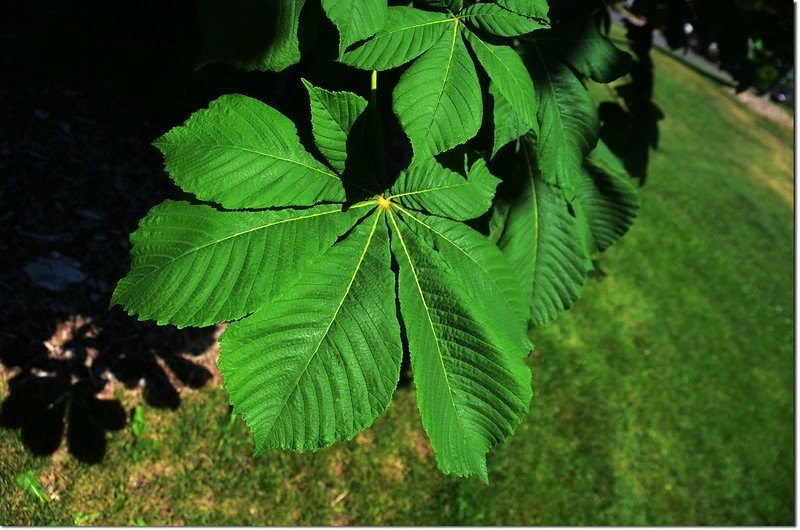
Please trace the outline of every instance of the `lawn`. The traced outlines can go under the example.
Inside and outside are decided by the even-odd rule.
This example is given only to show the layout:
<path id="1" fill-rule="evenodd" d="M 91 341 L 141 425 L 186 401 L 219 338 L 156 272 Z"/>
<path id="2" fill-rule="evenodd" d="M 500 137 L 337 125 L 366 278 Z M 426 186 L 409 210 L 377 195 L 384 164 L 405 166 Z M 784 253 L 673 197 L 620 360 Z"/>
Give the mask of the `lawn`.
<path id="1" fill-rule="evenodd" d="M 415 409 L 413 386 L 400 387 L 387 414 L 354 440 L 311 454 L 272 452 L 252 458 L 249 437 L 239 420 L 230 421 L 225 394 L 216 387 L 187 393 L 177 412 L 143 408 L 146 431 L 135 436 L 131 428 L 109 436 L 108 452 L 102 465 L 80 464 L 62 449 L 51 458 L 31 457 L 16 430 L 0 430 L 0 524 L 190 524 L 531 525 L 794 525 L 793 189 L 792 132 L 753 114 L 719 86 L 671 58 L 656 53 L 655 101 L 665 113 L 659 150 L 652 154 L 648 183 L 641 191 L 642 210 L 632 232 L 598 261 L 601 272 L 594 275 L 574 309 L 532 335 L 537 348 L 529 360 L 535 378 L 533 408 L 513 438 L 490 455 L 490 485 L 443 476 L 438 471 Z M 48 501 L 38 501 L 15 483 L 16 475 L 31 469 L 45 488 Z M 130 408 L 138 404 L 139 395 L 121 390 L 118 397 Z"/>

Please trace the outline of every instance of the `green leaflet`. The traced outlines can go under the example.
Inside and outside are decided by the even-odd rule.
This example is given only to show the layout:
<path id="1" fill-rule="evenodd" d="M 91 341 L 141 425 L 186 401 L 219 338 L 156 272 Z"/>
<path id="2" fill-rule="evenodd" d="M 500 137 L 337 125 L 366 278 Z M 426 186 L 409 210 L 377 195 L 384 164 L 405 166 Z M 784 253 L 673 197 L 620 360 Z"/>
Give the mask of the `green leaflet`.
<path id="1" fill-rule="evenodd" d="M 577 71 L 595 81 L 602 83 L 609 83 L 624 75 L 629 71 L 632 61 L 631 55 L 619 49 L 601 34 L 595 22 L 591 16 L 584 16 L 581 20 L 571 24 L 563 24 L 544 38 L 544 42 L 548 43 L 553 52 L 558 54 Z"/>
<path id="2" fill-rule="evenodd" d="M 338 440 L 346 440 L 370 425 L 388 406 L 398 382 L 402 349 L 394 299 L 394 274 L 391 269 L 387 228 L 379 212 L 360 225 L 346 238 L 325 253 L 276 299 L 248 318 L 231 324 L 222 336 L 220 366 L 235 412 L 241 415 L 256 437 L 256 453 L 271 448 L 309 450 L 329 445 Z"/>
<path id="3" fill-rule="evenodd" d="M 534 40 L 528 52 L 529 67 L 533 75 L 537 98 L 539 129 L 536 158 L 542 177 L 547 182 L 560 187 L 569 202 L 575 198 L 582 173 L 584 157 L 596 146 L 599 137 L 600 125 L 597 109 L 583 85 L 567 66 L 549 54 L 546 48 L 540 46 Z"/>
<path id="4" fill-rule="evenodd" d="M 532 32 L 536 30 L 548 27 L 547 21 L 537 18 L 529 17 L 504 8 L 497 4 L 479 3 L 468 7 L 461 12 L 461 17 L 466 25 L 474 29 L 498 36 L 517 36 Z"/>
<path id="5" fill-rule="evenodd" d="M 485 320 L 494 322 L 497 329 L 502 329 L 520 345 L 520 349 L 529 354 L 531 344 L 525 332 L 529 312 L 526 299 L 522 295 L 521 286 L 518 275 L 514 273 L 499 249 L 488 239 L 462 223 L 458 223 L 446 218 L 415 212 L 396 206 L 403 215 L 403 219 L 413 221 L 408 223 L 412 230 L 440 253 L 449 266 L 452 273 L 462 280 L 462 287 L 468 294 L 483 309 Z"/>
<path id="6" fill-rule="evenodd" d="M 314 159 L 302 146 L 293 123 L 276 110 L 254 99 L 240 95 L 227 95 L 214 100 L 207 109 L 195 112 L 184 125 L 174 128 L 153 143 L 164 155 L 167 171 L 179 187 L 203 200 L 215 202 L 227 208 L 261 208 L 277 206 L 306 206 L 321 202 L 341 202 L 346 198 L 340 177 Z"/>
<path id="7" fill-rule="evenodd" d="M 322 0 L 322 6 L 328 16 L 338 28 L 340 34 L 339 51 L 340 56 L 347 47 L 356 42 L 370 37 L 383 27 L 387 16 L 387 0 Z"/>
<path id="8" fill-rule="evenodd" d="M 311 108 L 311 114 L 312 126 L 315 142 L 323 155 L 328 161 L 333 169 L 340 174 L 344 173 L 347 156 L 347 138 L 356 121 L 367 107 L 367 100 L 348 92 L 331 92 L 314 86 L 306 80 L 301 80 L 309 93 Z"/>
<path id="9" fill-rule="evenodd" d="M 534 134 L 538 134 L 538 122 L 534 121 L 534 124 L 527 124 L 522 121 L 516 113 L 509 102 L 499 91 L 495 83 L 490 83 L 489 88 L 489 92 L 493 100 L 493 126 L 494 124 L 493 136 L 492 159 L 496 156 L 498 151 L 503 147 L 509 143 L 515 141 L 533 129 Z"/>
<path id="10" fill-rule="evenodd" d="M 593 172 L 602 172 L 610 175 L 616 178 L 623 180 L 631 178 L 623 163 L 609 148 L 602 140 L 599 140 L 594 150 L 587 156 L 586 161 L 587 167 Z"/>
<path id="11" fill-rule="evenodd" d="M 208 206 L 175 201 L 166 201 L 151 210 L 131 236 L 133 260 L 129 274 L 119 282 L 112 297 L 112 304 L 120 304 L 143 319 L 154 319 L 160 324 L 170 323 L 179 326 L 203 326 L 242 317 L 256 309 L 273 296 L 278 288 L 296 275 L 297 271 L 315 255 L 325 250 L 365 211 L 358 207 L 343 215 L 340 205 L 323 205 L 301 210 L 255 211 L 221 211 Z"/>
<path id="12" fill-rule="evenodd" d="M 639 206 L 638 194 L 622 164 L 603 143 L 599 142 L 597 147 L 588 157 L 581 185 L 578 190 L 576 201 L 589 226 L 592 251 L 601 252 L 619 240 L 628 230 L 636 217 Z"/>
<path id="13" fill-rule="evenodd" d="M 366 70 L 384 70 L 397 67 L 418 57 L 446 35 L 452 20 L 443 13 L 434 13 L 408 7 L 390 7 L 383 27 L 374 37 L 352 50 L 341 55 L 340 62 Z"/>
<path id="14" fill-rule="evenodd" d="M 394 255 L 401 265 L 399 275 L 399 297 L 407 333 L 418 403 L 424 426 L 433 446 L 440 470 L 462 476 L 477 475 L 487 482 L 486 455 L 489 449 L 513 433 L 526 411 L 531 397 L 530 374 L 514 344 L 486 322 L 484 315 L 467 297 L 464 288 L 448 270 L 447 261 L 391 214 L 394 229 L 392 243 Z"/>
<path id="15" fill-rule="evenodd" d="M 389 191 L 389 199 L 409 208 L 426 211 L 437 215 L 459 220 L 466 220 L 478 217 L 489 209 L 499 180 L 490 173 L 483 160 L 476 161 L 470 169 L 466 179 L 457 173 L 444 167 L 433 158 L 411 166 L 401 173 L 396 183 Z"/>
<path id="16" fill-rule="evenodd" d="M 545 22 L 549 22 L 549 7 L 546 0 L 495 0 L 496 4 L 508 10 L 521 15 L 541 20 Z"/>
<path id="17" fill-rule="evenodd" d="M 568 206 L 561 193 L 538 176 L 532 158 L 532 147 L 529 141 L 522 141 L 523 158 L 500 205 L 502 221 L 495 220 L 494 224 L 502 227 L 496 230 L 495 239 L 514 269 L 525 282 L 523 294 L 529 302 L 531 323 L 537 326 L 550 322 L 575 302 L 591 266 L 582 226 L 570 212 Z"/>
<path id="18" fill-rule="evenodd" d="M 270 171 L 252 172 L 248 182 L 239 183 L 263 192 L 234 198 L 239 210 L 168 201 L 152 210 L 132 237 L 133 261 L 130 273 L 119 284 L 113 299 L 138 316 L 186 326 L 233 320 L 223 336 L 220 368 L 234 408 L 253 430 L 258 451 L 273 448 L 313 449 L 353 437 L 386 409 L 397 383 L 402 352 L 396 294 L 400 293 L 400 314 L 409 336 L 409 349 L 420 394 L 420 411 L 443 471 L 486 478 L 486 452 L 513 432 L 531 400 L 530 373 L 521 359 L 530 351 L 524 320 L 527 309 L 514 273 L 500 251 L 488 239 L 455 220 L 418 213 L 401 205 L 460 218 L 479 216 L 488 208 L 497 182 L 481 160 L 470 165 L 467 180 L 452 172 L 453 190 L 464 184 L 463 203 L 448 203 L 446 197 L 427 187 L 437 176 L 411 171 L 391 189 L 395 196 L 376 195 L 357 204 L 317 204 L 300 210 L 282 207 L 299 192 L 289 187 L 272 191 L 277 185 Z M 352 126 L 363 113 L 363 104 L 354 94 L 324 92 L 308 83 L 315 137 L 321 150 L 339 169 L 336 154 L 346 153 L 345 166 L 355 154 L 347 149 Z M 199 167 L 169 164 L 177 142 L 171 141 L 166 151 L 167 167 L 181 176 L 191 176 L 196 194 L 231 202 L 226 181 L 241 178 L 236 172 L 215 179 L 204 176 L 219 169 L 201 157 Z M 293 125 L 275 110 L 246 99 L 246 105 L 278 115 L 260 126 L 245 119 L 229 132 L 234 140 L 279 137 L 287 145 L 296 135 Z M 216 108 L 222 118 L 200 116 L 179 132 L 195 139 L 218 135 L 230 122 L 226 105 Z M 247 168 L 254 150 L 275 155 L 276 148 L 233 149 L 223 163 Z M 315 161 L 298 143 L 283 159 Z M 447 402 L 438 398 L 443 391 L 451 397 Z M 395 273 L 390 254 L 400 266 Z"/>
<path id="19" fill-rule="evenodd" d="M 476 135 L 480 127 L 482 116 L 482 99 L 476 69 L 459 33 L 460 22 L 454 18 L 445 45 L 436 45 L 426 52 L 403 73 L 393 92 L 393 107 L 404 130 L 411 141 L 415 158 L 424 158 L 447 150 L 464 143 Z"/>
<path id="20" fill-rule="evenodd" d="M 532 80 L 522 60 L 514 49 L 508 46 L 502 46 L 490 44 L 482 40 L 471 32 L 465 31 L 466 38 L 479 61 L 491 79 L 494 87 L 510 105 L 517 118 L 532 129 L 537 128 L 537 117 L 536 98 Z"/>
<path id="21" fill-rule="evenodd" d="M 245 70 L 261 70 L 280 71 L 289 66 L 298 63 L 302 54 L 298 35 L 300 14 L 306 0 L 240 0 L 235 7 L 225 0 L 201 0 L 198 6 L 198 20 L 203 39 L 203 51 L 200 61 L 200 66 L 217 62 L 224 62 Z"/>
<path id="22" fill-rule="evenodd" d="M 481 125 L 483 106 L 477 71 L 462 39 L 467 38 L 479 62 L 515 111 L 525 123 L 536 124 L 536 104 L 532 82 L 523 62 L 511 47 L 487 43 L 464 27 L 463 21 L 488 32 L 512 35 L 526 33 L 546 26 L 541 20 L 519 15 L 492 4 L 475 4 L 458 13 L 441 5 L 448 13 L 432 13 L 412 8 L 390 8 L 388 21 L 380 32 L 342 57 L 343 62 L 364 69 L 387 69 L 415 60 L 401 77 L 393 92 L 393 107 L 404 130 L 411 141 L 415 158 L 426 158 L 465 143 L 476 135 Z"/>

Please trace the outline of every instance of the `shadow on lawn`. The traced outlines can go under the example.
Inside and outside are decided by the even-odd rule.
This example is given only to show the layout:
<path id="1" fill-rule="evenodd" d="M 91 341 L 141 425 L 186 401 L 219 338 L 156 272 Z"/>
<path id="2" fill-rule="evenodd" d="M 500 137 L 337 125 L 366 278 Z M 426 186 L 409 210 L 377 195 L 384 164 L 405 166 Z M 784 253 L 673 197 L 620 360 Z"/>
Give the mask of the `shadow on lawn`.
<path id="1" fill-rule="evenodd" d="M 653 27 L 648 24 L 641 27 L 625 19 L 629 45 L 634 58 L 629 74 L 631 79 L 630 83 L 615 88 L 616 92 L 621 102 L 602 102 L 598 108 L 602 124 L 600 137 L 622 161 L 631 176 L 639 179 L 640 187 L 646 182 L 650 150 L 658 148 L 659 136 L 658 122 L 665 118 L 663 112 L 653 100 L 654 76 L 654 67 L 651 55 L 653 43 Z"/>
<path id="2" fill-rule="evenodd" d="M 93 463 L 102 461 L 106 447 L 106 432 L 121 430 L 126 424 L 126 412 L 119 401 L 106 389 L 113 378 L 129 389 L 141 387 L 144 401 L 154 407 L 176 409 L 180 403 L 179 389 L 183 387 L 200 388 L 212 378 L 212 371 L 191 359 L 203 355 L 215 341 L 214 328 L 183 330 L 137 322 L 118 310 L 98 314 L 92 321 L 77 317 L 56 325 L 50 340 L 24 347 L 20 344 L 0 352 L 0 359 L 6 367 L 18 368 L 19 372 L 8 381 L 9 394 L 0 408 L 0 426 L 21 430 L 23 442 L 36 455 L 51 455 L 61 444 L 65 434 L 69 451 L 81 461 Z"/>

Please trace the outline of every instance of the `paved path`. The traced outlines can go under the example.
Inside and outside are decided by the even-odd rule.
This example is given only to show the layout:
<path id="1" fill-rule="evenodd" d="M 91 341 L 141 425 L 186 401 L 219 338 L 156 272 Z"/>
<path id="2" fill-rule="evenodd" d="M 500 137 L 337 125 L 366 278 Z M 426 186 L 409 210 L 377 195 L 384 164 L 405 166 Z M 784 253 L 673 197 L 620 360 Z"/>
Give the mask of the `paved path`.
<path id="1" fill-rule="evenodd" d="M 768 96 L 758 96 L 752 88 L 738 94 L 733 90 L 738 85 L 730 73 L 721 69 L 712 61 L 688 48 L 673 50 L 668 46 L 666 39 L 659 31 L 654 31 L 653 38 L 653 46 L 661 52 L 669 55 L 693 68 L 698 70 L 715 79 L 722 84 L 728 86 L 727 90 L 756 113 L 774 121 L 786 127 L 794 127 L 794 118 L 771 101 Z M 623 17 L 613 9 L 609 9 L 612 21 L 617 24 L 623 25 Z"/>
<path id="2" fill-rule="evenodd" d="M 665 37 L 657 30 L 653 34 L 653 45 L 661 51 L 668 54 L 713 77 L 723 84 L 735 87 L 737 83 L 729 73 L 721 69 L 712 61 L 688 48 L 675 50 L 670 48 Z M 622 15 L 613 9 L 609 9 L 612 21 L 619 25 L 623 25 L 623 19 Z"/>

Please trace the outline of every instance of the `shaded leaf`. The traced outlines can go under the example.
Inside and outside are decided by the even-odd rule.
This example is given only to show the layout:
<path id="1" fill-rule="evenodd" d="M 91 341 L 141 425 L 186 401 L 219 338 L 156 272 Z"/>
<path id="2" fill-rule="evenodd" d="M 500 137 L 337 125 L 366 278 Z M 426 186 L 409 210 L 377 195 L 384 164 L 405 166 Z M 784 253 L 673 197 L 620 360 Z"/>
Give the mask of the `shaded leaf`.
<path id="1" fill-rule="evenodd" d="M 537 175 L 530 141 L 523 143 L 523 161 L 518 168 L 504 197 L 502 230 L 496 235 L 497 243 L 523 282 L 523 294 L 529 302 L 531 324 L 538 326 L 553 320 L 576 301 L 591 264 L 578 221 L 570 212 L 568 205 L 559 191 L 546 183 Z"/>
<path id="2" fill-rule="evenodd" d="M 587 158 L 587 168 L 584 172 L 582 184 L 579 188 L 576 200 L 584 214 L 590 230 L 593 251 L 601 252 L 618 241 L 628 230 L 633 223 L 639 209 L 639 199 L 638 194 L 622 164 L 601 141 L 597 147 Z"/>
<path id="3" fill-rule="evenodd" d="M 457 14 L 461 11 L 463 4 L 463 0 L 422 0 L 417 2 L 418 4 L 423 5 L 435 10 L 443 11 L 447 11 L 453 14 Z"/>
<path id="4" fill-rule="evenodd" d="M 508 101 L 499 91 L 495 83 L 490 83 L 489 88 L 489 92 L 493 99 L 493 138 L 492 157 L 496 156 L 497 152 L 503 147 L 509 143 L 517 140 L 527 133 L 532 130 L 532 126 L 523 122 L 516 113 L 511 105 Z M 538 130 L 538 122 L 534 120 L 534 135 Z"/>
<path id="5" fill-rule="evenodd" d="M 568 201 L 574 199 L 583 169 L 583 159 L 595 146 L 599 138 L 600 124 L 596 107 L 584 86 L 568 67 L 552 56 L 534 41 L 528 56 L 537 97 L 539 129 L 536 158 L 542 177 L 546 182 L 560 186 Z"/>
<path id="6" fill-rule="evenodd" d="M 340 34 L 339 47 L 340 56 L 347 47 L 356 42 L 372 36 L 383 27 L 386 20 L 388 8 L 386 0 L 322 0 L 322 6 L 328 16 L 338 28 Z"/>
<path id="7" fill-rule="evenodd" d="M 597 82 L 604 83 L 609 83 L 627 74 L 632 64 L 632 57 L 627 53 L 617 48 L 608 38 L 601 34 L 595 22 L 592 17 L 587 16 L 570 24 L 563 24 L 548 37 L 547 41 L 554 50 L 561 54 L 564 60 L 579 72 Z"/>
<path id="8" fill-rule="evenodd" d="M 291 65 L 298 63 L 301 57 L 300 43 L 298 36 L 300 14 L 306 0 L 240 0 L 234 8 L 227 0 L 201 0 L 198 5 L 198 21 L 203 37 L 203 51 L 200 61 L 200 66 L 216 62 L 224 62 L 245 70 L 280 71 Z"/>
<path id="9" fill-rule="evenodd" d="M 348 136 L 356 121 L 364 111 L 368 101 L 350 92 L 332 92 L 314 86 L 306 80 L 302 80 L 309 94 L 311 109 L 312 128 L 315 141 L 322 154 L 328 161 L 333 169 L 340 175 L 344 173 L 347 156 L 347 144 Z"/>

